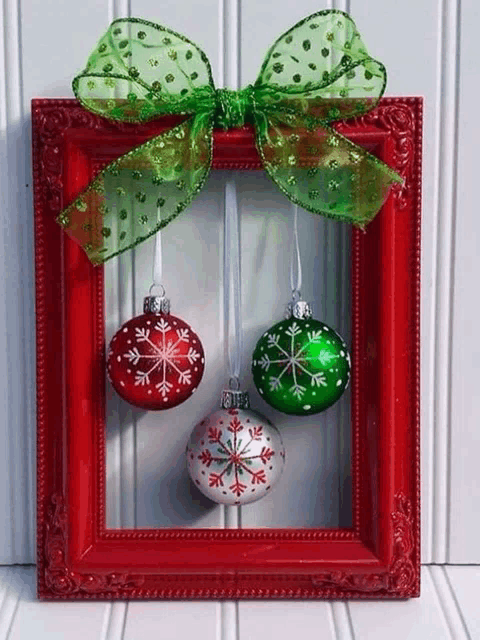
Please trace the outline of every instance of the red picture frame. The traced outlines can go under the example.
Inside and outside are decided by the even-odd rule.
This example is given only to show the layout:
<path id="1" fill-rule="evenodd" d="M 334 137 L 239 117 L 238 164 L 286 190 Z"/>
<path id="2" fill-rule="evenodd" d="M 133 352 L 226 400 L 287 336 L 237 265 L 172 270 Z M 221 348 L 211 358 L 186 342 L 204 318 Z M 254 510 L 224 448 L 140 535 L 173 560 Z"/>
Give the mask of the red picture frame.
<path id="1" fill-rule="evenodd" d="M 338 131 L 370 150 L 403 176 L 404 184 L 394 186 L 383 208 L 365 232 L 353 230 L 352 255 L 352 453 L 353 527 L 340 529 L 106 529 L 105 518 L 105 369 L 103 267 L 93 267 L 84 253 L 55 222 L 56 215 L 89 183 L 98 167 L 173 124 L 167 118 L 144 125 L 115 124 L 87 112 L 73 99 L 41 99 L 32 101 L 35 229 L 37 348 L 37 548 L 38 598 L 53 600 L 77 599 L 272 598 L 406 598 L 420 595 L 419 358 L 419 321 L 422 98 L 387 98 L 367 116 L 336 124 Z M 214 134 L 214 169 L 261 169 L 250 126 Z"/>

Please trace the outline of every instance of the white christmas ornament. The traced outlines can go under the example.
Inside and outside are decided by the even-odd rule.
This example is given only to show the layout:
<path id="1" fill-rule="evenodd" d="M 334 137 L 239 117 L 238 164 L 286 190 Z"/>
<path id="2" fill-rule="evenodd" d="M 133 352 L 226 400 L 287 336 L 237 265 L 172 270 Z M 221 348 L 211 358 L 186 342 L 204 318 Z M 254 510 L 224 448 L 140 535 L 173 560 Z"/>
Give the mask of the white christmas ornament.
<path id="1" fill-rule="evenodd" d="M 212 501 L 227 505 L 245 505 L 260 499 L 268 494 L 281 476 L 285 461 L 285 451 L 279 431 L 263 416 L 249 409 L 248 393 L 239 391 L 223 391 L 222 408 L 204 419 L 193 430 L 186 450 L 188 471 L 193 482 Z"/>

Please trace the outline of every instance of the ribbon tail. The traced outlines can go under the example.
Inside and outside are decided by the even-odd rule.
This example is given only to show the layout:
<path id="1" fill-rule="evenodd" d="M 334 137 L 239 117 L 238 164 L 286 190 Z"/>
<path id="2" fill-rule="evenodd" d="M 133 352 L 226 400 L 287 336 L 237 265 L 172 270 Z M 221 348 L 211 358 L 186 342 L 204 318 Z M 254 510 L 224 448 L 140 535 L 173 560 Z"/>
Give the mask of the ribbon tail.
<path id="1" fill-rule="evenodd" d="M 201 190 L 208 176 L 212 160 L 212 149 L 213 113 L 197 115 L 126 153 L 103 169 L 80 195 L 57 217 L 57 221 L 76 242 L 81 245 L 92 263 L 99 264 L 135 246 L 164 227 L 184 210 Z"/>
<path id="2" fill-rule="evenodd" d="M 308 211 L 351 223 L 362 228 L 373 219 L 387 198 L 390 187 L 395 183 L 403 182 L 402 178 L 384 163 L 328 126 L 309 128 L 297 117 L 293 127 L 276 116 L 263 114 L 256 117 L 256 144 L 266 170 L 274 182 L 290 200 Z"/>

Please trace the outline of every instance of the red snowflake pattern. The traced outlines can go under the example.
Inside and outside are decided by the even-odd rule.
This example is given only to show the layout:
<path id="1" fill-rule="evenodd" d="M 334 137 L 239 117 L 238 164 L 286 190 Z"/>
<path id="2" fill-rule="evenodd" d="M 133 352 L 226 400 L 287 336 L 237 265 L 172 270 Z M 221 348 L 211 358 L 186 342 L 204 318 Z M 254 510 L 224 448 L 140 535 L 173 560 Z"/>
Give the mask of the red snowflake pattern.
<path id="1" fill-rule="evenodd" d="M 223 482 L 222 475 L 224 474 L 210 473 L 209 478 L 209 486 L 212 487 L 216 487 L 223 486 Z"/>
<path id="2" fill-rule="evenodd" d="M 208 467 L 210 467 L 210 466 L 213 461 L 213 457 L 211 453 L 208 449 L 204 449 L 199 456 L 199 458 L 202 462 L 204 464 Z"/>
<path id="3" fill-rule="evenodd" d="M 247 486 L 243 484 L 238 480 L 237 480 L 228 488 L 238 497 L 240 497 L 243 493 L 247 487 Z"/>
<path id="4" fill-rule="evenodd" d="M 210 427 L 208 432 L 209 442 L 212 443 L 220 442 L 221 438 L 221 430 L 214 427 Z"/>
<path id="5" fill-rule="evenodd" d="M 263 436 L 263 426 L 256 426 L 248 429 L 247 439 L 242 439 L 243 432 L 247 432 L 246 428 L 238 418 L 235 411 L 231 411 L 232 417 L 227 428 L 228 432 L 234 435 L 225 442 L 222 438 L 222 429 L 213 426 L 208 429 L 209 444 L 218 444 L 217 455 L 213 455 L 211 451 L 204 448 L 198 456 L 198 460 L 209 469 L 213 463 L 223 467 L 220 471 L 210 472 L 208 477 L 209 487 L 219 488 L 224 486 L 224 477 L 233 475 L 233 482 L 227 487 L 238 499 L 248 489 L 247 481 L 252 485 L 267 484 L 267 476 L 264 470 L 254 471 L 250 468 L 254 460 L 259 460 L 266 466 L 275 454 L 274 450 L 266 446 L 262 447 L 261 451 L 255 455 L 250 455 L 250 445 L 255 441 L 261 440 Z"/>
<path id="6" fill-rule="evenodd" d="M 262 426 L 258 426 L 253 428 L 249 429 L 249 434 L 252 439 L 257 441 L 261 440 L 263 433 L 263 428 Z"/>
<path id="7" fill-rule="evenodd" d="M 273 450 L 269 448 L 264 446 L 261 451 L 259 455 L 259 456 L 261 460 L 264 464 L 267 464 L 273 456 L 274 455 L 274 451 Z"/>
<path id="8" fill-rule="evenodd" d="M 243 430 L 244 428 L 243 426 L 237 417 L 236 415 L 232 420 L 229 425 L 228 430 L 233 433 L 237 433 Z"/>
<path id="9" fill-rule="evenodd" d="M 255 473 L 252 473 L 252 479 L 251 477 L 252 484 L 265 484 L 266 482 L 266 476 L 265 471 L 261 470 Z"/>

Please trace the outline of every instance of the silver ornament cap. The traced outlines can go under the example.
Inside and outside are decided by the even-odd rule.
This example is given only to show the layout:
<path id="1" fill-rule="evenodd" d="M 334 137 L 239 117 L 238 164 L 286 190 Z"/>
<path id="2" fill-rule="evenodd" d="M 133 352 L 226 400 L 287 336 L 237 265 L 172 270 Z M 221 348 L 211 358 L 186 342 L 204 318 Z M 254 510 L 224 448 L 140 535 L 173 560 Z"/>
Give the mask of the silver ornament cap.
<path id="1" fill-rule="evenodd" d="M 161 313 L 166 314 L 170 314 L 170 300 L 164 296 L 150 296 L 145 296 L 144 301 L 143 307 L 144 313 L 148 313 L 159 314 Z"/>
<path id="2" fill-rule="evenodd" d="M 308 319 L 312 318 L 312 309 L 310 303 L 302 300 L 299 300 L 291 302 L 287 305 L 287 310 L 285 315 L 287 319 L 293 317 L 300 319 Z"/>
<path id="3" fill-rule="evenodd" d="M 246 392 L 238 390 L 227 389 L 223 390 L 221 400 L 221 409 L 240 409 L 245 410 L 250 408 L 249 394 Z"/>

